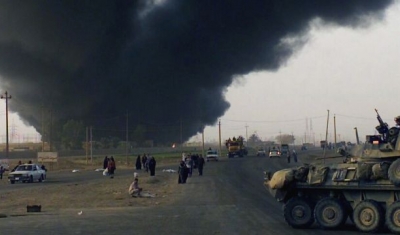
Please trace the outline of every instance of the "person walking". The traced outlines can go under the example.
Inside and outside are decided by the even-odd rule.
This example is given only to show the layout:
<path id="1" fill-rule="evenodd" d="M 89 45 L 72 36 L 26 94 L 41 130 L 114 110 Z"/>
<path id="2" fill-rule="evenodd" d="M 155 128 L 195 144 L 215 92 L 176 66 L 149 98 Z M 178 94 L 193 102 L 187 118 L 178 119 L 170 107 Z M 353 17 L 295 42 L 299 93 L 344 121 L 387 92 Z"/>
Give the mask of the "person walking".
<path id="1" fill-rule="evenodd" d="M 297 162 L 297 154 L 294 148 L 292 151 L 292 153 L 294 162 L 298 163 Z"/>
<path id="2" fill-rule="evenodd" d="M 103 169 L 107 169 L 109 159 L 108 156 L 105 156 L 104 160 L 103 161 Z"/>
<path id="3" fill-rule="evenodd" d="M 178 172 L 179 176 L 178 180 L 178 184 L 182 184 L 186 183 L 187 175 L 187 169 L 186 165 L 184 161 L 181 161 L 179 165 Z"/>
<path id="4" fill-rule="evenodd" d="M 198 160 L 197 159 L 197 164 L 198 172 L 199 176 L 202 176 L 203 174 L 203 168 L 205 164 L 205 161 L 202 155 L 203 154 L 200 154 Z"/>
<path id="5" fill-rule="evenodd" d="M 111 177 L 109 178 L 114 178 L 114 175 L 116 167 L 115 161 L 113 157 L 114 156 L 111 156 L 108 162 L 108 166 L 107 167 L 109 176 Z"/>
<path id="6" fill-rule="evenodd" d="M 146 172 L 148 172 L 148 168 L 147 163 L 148 159 L 146 154 L 143 154 L 142 158 L 142 162 L 143 168 L 144 168 Z"/>
<path id="7" fill-rule="evenodd" d="M 150 171 L 150 176 L 155 176 L 156 161 L 154 157 L 152 156 L 151 155 L 148 165 L 148 167 Z"/>
<path id="8" fill-rule="evenodd" d="M 3 178 L 3 174 L 5 170 L 1 164 L 0 167 L 0 177 L 1 181 Z"/>
<path id="9" fill-rule="evenodd" d="M 286 153 L 287 157 L 287 161 L 289 164 L 291 159 L 290 152 L 288 152 Z"/>
<path id="10" fill-rule="evenodd" d="M 141 157 L 142 156 L 138 155 L 136 161 L 136 170 L 141 170 L 142 163 L 141 162 Z"/>
<path id="11" fill-rule="evenodd" d="M 191 177 L 192 176 L 193 168 L 193 161 L 191 157 L 186 160 L 186 165 L 188 169 L 188 177 Z"/>

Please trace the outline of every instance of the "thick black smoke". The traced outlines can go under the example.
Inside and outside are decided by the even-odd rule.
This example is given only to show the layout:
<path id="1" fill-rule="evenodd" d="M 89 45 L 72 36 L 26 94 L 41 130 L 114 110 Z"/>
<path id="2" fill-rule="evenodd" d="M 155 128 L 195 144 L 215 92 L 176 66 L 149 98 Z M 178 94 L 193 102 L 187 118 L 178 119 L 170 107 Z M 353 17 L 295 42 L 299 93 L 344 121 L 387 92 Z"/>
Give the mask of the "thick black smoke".
<path id="1" fill-rule="evenodd" d="M 183 140 L 195 134 L 207 124 L 214 124 L 230 106 L 224 98 L 223 91 L 231 84 L 234 75 L 240 75 L 259 70 L 275 70 L 293 53 L 294 47 L 282 46 L 282 39 L 306 34 L 310 20 L 318 18 L 330 23 L 352 26 L 363 24 L 366 20 L 379 19 L 392 1 L 386 0 L 375 1 L 353 0 L 342 1 L 330 0 L 289 1 L 281 0 L 146 0 L 57 0 L 2 0 L 0 4 L 0 65 L 1 87 L 13 96 L 11 110 L 18 113 L 28 123 L 34 126 L 40 133 L 43 107 L 52 109 L 52 116 L 56 123 L 62 123 L 69 119 L 82 120 L 95 128 L 124 130 L 126 124 L 125 115 L 129 111 L 129 125 L 132 130 L 139 124 L 146 126 L 148 138 L 160 141 L 179 142 L 182 134 Z"/>

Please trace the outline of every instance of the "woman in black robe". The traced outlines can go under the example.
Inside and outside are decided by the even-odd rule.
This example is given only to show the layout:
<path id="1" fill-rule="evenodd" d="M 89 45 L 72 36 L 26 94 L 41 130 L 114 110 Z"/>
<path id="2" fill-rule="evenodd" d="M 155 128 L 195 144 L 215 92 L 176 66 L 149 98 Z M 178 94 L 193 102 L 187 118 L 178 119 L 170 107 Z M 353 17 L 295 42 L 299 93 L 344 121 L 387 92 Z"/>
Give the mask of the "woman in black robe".
<path id="1" fill-rule="evenodd" d="M 136 161 L 136 170 L 141 170 L 142 163 L 141 162 L 141 157 L 142 156 L 138 155 Z"/>

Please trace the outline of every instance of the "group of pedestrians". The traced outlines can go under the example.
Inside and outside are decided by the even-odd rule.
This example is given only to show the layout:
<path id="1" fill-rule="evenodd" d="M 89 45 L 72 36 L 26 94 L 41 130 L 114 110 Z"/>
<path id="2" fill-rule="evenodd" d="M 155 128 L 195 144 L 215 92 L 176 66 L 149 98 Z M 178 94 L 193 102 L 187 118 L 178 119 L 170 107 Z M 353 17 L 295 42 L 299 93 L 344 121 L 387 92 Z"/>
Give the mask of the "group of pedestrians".
<path id="1" fill-rule="evenodd" d="M 295 161 L 297 164 L 297 154 L 294 148 L 292 151 L 292 154 L 290 154 L 290 151 L 287 155 L 287 161 L 289 164 L 291 160 L 291 156 L 293 156 L 294 163 Z"/>
<path id="2" fill-rule="evenodd" d="M 136 170 L 141 170 L 143 165 L 143 167 L 146 172 L 150 172 L 150 176 L 155 176 L 156 161 L 154 157 L 149 154 L 143 154 L 143 156 L 139 155 L 137 157 L 135 167 L 136 165 Z"/>
<path id="3" fill-rule="evenodd" d="M 205 161 L 202 155 L 194 154 L 190 154 L 186 155 L 184 152 L 182 155 L 182 159 L 180 162 L 178 169 L 179 178 L 178 179 L 178 184 L 182 184 L 186 183 L 188 177 L 191 177 L 193 173 L 193 170 L 197 168 L 198 172 L 198 175 L 201 176 L 203 175 L 203 170 L 205 163 Z"/>

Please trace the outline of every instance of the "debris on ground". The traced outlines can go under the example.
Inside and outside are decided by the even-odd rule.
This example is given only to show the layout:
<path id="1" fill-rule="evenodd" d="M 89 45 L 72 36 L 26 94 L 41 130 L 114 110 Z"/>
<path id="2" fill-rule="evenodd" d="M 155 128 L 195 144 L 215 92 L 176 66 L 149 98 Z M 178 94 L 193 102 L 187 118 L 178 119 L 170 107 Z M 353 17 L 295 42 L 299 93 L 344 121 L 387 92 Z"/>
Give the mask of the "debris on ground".
<path id="1" fill-rule="evenodd" d="M 163 172 L 174 173 L 178 172 L 177 171 L 172 169 L 163 169 Z"/>

